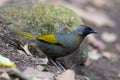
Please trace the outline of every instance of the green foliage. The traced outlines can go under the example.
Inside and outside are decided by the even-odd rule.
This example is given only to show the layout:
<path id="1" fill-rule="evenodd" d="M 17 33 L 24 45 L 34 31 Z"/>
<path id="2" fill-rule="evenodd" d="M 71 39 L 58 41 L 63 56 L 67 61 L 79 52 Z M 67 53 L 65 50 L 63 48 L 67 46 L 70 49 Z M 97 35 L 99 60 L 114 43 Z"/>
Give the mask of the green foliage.
<path id="1" fill-rule="evenodd" d="M 8 22 L 12 23 L 14 25 L 14 29 L 18 29 L 29 32 L 36 34 L 41 34 L 57 32 L 61 29 L 62 30 L 67 31 L 67 32 L 72 30 L 74 28 L 78 26 L 83 23 L 82 22 L 81 19 L 71 10 L 67 8 L 66 8 L 63 6 L 57 4 L 47 3 L 36 2 L 31 0 L 31 1 L 19 3 L 20 4 L 15 4 L 7 6 L 1 7 L 0 12 L 0 17 L 2 17 Z"/>

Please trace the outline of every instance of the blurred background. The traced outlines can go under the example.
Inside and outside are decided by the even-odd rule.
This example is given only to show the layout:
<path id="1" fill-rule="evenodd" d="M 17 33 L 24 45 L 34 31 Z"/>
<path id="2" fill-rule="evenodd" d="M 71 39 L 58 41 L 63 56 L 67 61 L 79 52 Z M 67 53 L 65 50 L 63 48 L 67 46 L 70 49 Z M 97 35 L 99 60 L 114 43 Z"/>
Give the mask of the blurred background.
<path id="1" fill-rule="evenodd" d="M 120 26 L 120 0 L 50 0 L 51 2 L 61 4 L 73 10 L 76 14 L 80 16 L 85 24 L 89 25 L 97 30 L 99 34 L 95 35 L 92 35 L 88 36 L 90 46 L 92 46 L 93 47 L 89 47 L 89 54 L 88 59 L 85 64 L 86 64 L 87 68 L 86 71 L 91 79 L 96 80 L 120 80 L 120 40 L 119 36 L 120 32 L 119 30 L 120 30 L 119 24 Z M 0 6 L 8 5 L 14 3 L 18 3 L 25 0 L 0 0 Z"/>

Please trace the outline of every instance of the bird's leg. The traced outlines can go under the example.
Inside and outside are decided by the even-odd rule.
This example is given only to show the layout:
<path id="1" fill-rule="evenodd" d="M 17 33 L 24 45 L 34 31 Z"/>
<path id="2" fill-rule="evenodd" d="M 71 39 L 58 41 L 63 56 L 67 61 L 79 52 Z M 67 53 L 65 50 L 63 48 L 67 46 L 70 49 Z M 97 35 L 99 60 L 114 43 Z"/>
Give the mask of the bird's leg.
<path id="1" fill-rule="evenodd" d="M 70 69 L 74 69 L 76 66 L 76 64 L 73 64 Z"/>
<path id="2" fill-rule="evenodd" d="M 66 70 L 64 66 L 63 68 L 63 65 L 59 62 L 57 60 L 55 61 L 64 72 Z"/>
<path id="3" fill-rule="evenodd" d="M 54 65 L 58 71 L 62 72 L 62 71 L 61 67 L 57 64 L 56 59 L 48 58 L 50 63 Z"/>

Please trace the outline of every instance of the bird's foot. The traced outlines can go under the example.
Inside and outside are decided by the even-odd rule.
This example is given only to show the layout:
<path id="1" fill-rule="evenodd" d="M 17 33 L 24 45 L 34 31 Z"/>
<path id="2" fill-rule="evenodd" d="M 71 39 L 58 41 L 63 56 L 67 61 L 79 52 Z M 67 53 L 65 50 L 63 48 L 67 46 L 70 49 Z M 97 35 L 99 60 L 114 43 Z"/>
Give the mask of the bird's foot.
<path id="1" fill-rule="evenodd" d="M 65 69 L 67 68 L 63 67 L 63 65 L 56 60 L 56 62 L 58 65 L 62 70 L 63 71 L 67 70 Z"/>
<path id="2" fill-rule="evenodd" d="M 57 71 L 57 73 L 60 73 L 66 70 L 57 60 L 53 59 L 49 58 L 51 59 L 49 59 L 50 63 L 54 65 Z"/>

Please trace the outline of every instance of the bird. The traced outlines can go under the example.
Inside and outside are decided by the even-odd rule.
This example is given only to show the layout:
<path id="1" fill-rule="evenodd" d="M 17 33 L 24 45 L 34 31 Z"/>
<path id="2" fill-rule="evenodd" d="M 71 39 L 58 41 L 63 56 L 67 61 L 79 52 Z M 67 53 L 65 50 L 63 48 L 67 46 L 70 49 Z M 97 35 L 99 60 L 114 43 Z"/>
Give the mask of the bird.
<path id="1" fill-rule="evenodd" d="M 71 54 L 78 49 L 80 45 L 84 40 L 86 36 L 93 33 L 97 33 L 97 31 L 93 29 L 86 25 L 81 25 L 76 28 L 76 29 L 69 33 L 56 33 L 46 34 L 40 35 L 36 37 L 33 35 L 29 33 L 20 31 L 16 31 L 16 33 L 20 34 L 19 35 L 27 37 L 33 40 L 35 40 L 36 43 L 38 47 L 46 56 L 50 62 L 51 63 L 57 67 L 59 66 L 62 70 L 65 70 L 65 68 L 55 59 L 66 56 L 70 54 Z"/>

